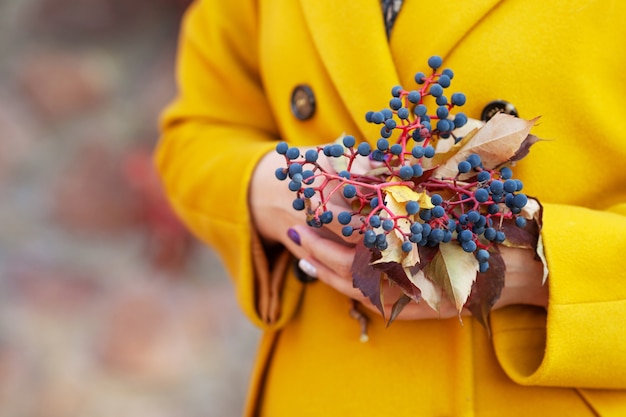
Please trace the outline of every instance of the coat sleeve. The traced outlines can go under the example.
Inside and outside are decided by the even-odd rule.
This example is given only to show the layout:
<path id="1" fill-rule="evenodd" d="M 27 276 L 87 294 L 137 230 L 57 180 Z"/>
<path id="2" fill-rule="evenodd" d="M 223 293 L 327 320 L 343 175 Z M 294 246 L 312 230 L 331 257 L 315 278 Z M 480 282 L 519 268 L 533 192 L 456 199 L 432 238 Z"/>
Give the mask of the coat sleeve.
<path id="1" fill-rule="evenodd" d="M 549 270 L 548 282 L 550 295 L 547 311 L 519 306 L 495 311 L 492 317 L 492 323 L 495 351 L 504 371 L 519 384 L 604 389 L 626 389 L 626 332 L 623 327 L 626 316 L 626 268 L 622 259 L 626 253 L 626 204 L 618 204 L 606 211 L 600 211 L 565 205 L 546 204 L 544 208 L 542 236 Z"/>
<path id="2" fill-rule="evenodd" d="M 257 325 L 264 328 L 281 326 L 295 310 L 299 292 L 299 283 L 289 274 L 285 274 L 289 256 L 282 248 L 276 256 L 278 271 L 271 269 L 276 264 L 267 260 L 254 228 L 248 206 L 248 186 L 256 165 L 260 158 L 275 147 L 278 132 L 264 93 L 257 63 L 257 45 L 249 39 L 256 39 L 256 17 L 255 2 L 197 1 L 189 8 L 182 23 L 177 64 L 178 96 L 163 113 L 161 121 L 161 137 L 155 153 L 155 161 L 167 195 L 174 209 L 196 236 L 217 250 L 234 282 L 238 300 L 245 314 Z M 270 321 L 258 305 L 259 296 L 272 291 L 281 291 L 281 316 Z M 272 274 L 288 280 L 278 284 L 270 282 Z"/>

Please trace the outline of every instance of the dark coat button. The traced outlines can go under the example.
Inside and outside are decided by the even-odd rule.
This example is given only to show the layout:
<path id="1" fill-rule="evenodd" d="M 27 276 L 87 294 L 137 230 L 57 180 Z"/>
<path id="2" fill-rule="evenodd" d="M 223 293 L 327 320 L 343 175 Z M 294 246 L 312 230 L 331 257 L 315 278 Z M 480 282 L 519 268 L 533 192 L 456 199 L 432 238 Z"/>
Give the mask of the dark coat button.
<path id="1" fill-rule="evenodd" d="M 306 120 L 312 117 L 316 108 L 316 103 L 313 91 L 308 85 L 301 84 L 295 87 L 291 96 L 291 109 L 294 116 L 300 120 Z"/>
<path id="2" fill-rule="evenodd" d="M 494 100 L 487 104 L 484 108 L 481 114 L 481 120 L 485 122 L 491 119 L 495 114 L 500 113 L 505 113 L 517 117 L 518 115 L 517 109 L 515 107 L 512 103 L 502 100 Z"/>

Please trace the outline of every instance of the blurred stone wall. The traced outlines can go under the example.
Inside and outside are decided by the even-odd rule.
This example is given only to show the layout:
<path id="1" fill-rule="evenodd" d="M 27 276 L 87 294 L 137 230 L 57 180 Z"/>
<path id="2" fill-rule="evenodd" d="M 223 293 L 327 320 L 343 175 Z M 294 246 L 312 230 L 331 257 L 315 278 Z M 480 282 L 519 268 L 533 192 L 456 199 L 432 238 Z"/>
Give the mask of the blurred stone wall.
<path id="1" fill-rule="evenodd" d="M 149 158 L 157 137 L 157 114 L 174 94 L 173 71 L 178 25 L 187 0 L 0 0 L 0 417 L 159 417 L 240 416 L 258 333 L 240 314 L 227 276 L 215 254 L 192 238 L 173 216 L 164 199 Z"/>

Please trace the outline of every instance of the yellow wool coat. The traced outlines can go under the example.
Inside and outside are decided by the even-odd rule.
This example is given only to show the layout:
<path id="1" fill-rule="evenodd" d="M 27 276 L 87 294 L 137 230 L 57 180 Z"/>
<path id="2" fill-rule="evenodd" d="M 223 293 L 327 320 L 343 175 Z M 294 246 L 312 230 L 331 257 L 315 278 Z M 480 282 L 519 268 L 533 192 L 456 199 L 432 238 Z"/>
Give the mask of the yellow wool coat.
<path id="1" fill-rule="evenodd" d="M 436 2 L 405 0 L 390 40 L 386 39 L 379 0 L 348 1 L 314 0 L 205 1 L 194 3 L 183 21 L 178 66 L 179 96 L 164 113 L 156 160 L 171 202 L 190 229 L 220 253 L 231 275 L 242 310 L 265 331 L 253 377 L 246 414 L 281 416 L 626 416 L 626 122 L 623 115 L 626 105 L 626 3 L 615 0 L 451 0 Z M 549 272 L 549 307 L 545 309 L 525 306 L 506 307 L 492 313 L 492 339 L 473 319 L 395 322 L 387 329 L 380 318 L 372 317 L 369 343 L 359 343 L 359 325 L 348 316 L 349 300 L 320 283 L 302 285 L 292 274 L 264 261 L 259 253 L 247 203 L 248 184 L 257 161 L 281 139 L 298 146 L 327 143 L 345 132 L 372 143 L 379 138 L 378 127 L 365 122 L 364 113 L 386 107 L 392 86 L 399 84 L 411 89 L 415 72 L 425 70 L 430 55 L 441 55 L 455 74 L 451 90 L 465 92 L 469 100 L 462 111 L 478 119 L 485 104 L 496 98 L 513 102 L 522 118 L 542 117 L 532 133 L 544 138 L 514 170 L 528 194 L 539 198 L 545 206 L 543 236 Z M 316 99 L 315 114 L 308 120 L 298 120 L 291 111 L 292 91 L 299 84 L 309 85 Z M 270 297 L 270 305 L 257 301 Z"/>

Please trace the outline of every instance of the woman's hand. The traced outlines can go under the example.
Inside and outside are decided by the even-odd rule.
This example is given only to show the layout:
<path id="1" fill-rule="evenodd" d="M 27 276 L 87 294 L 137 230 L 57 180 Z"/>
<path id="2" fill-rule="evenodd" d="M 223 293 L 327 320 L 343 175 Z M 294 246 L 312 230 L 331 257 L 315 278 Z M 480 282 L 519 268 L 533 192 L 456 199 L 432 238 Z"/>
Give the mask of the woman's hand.
<path id="1" fill-rule="evenodd" d="M 360 302 L 370 310 L 380 313 L 376 306 L 357 289 L 353 287 L 351 269 L 355 253 L 354 247 L 321 237 L 312 229 L 307 226 L 295 226 L 293 236 L 297 236 L 296 241 L 288 242 L 288 248 L 299 258 L 303 260 L 305 272 L 315 276 L 321 281 L 343 294 Z M 507 274 L 503 291 L 499 300 L 494 307 L 495 309 L 514 304 L 527 304 L 547 307 L 548 297 L 548 285 L 542 285 L 543 268 L 542 263 L 536 260 L 533 250 L 502 247 L 501 252 L 507 266 Z M 408 320 L 457 317 L 459 314 L 452 303 L 445 297 L 441 300 L 439 313 L 435 311 L 424 302 L 420 303 L 411 302 L 402 311 L 397 319 Z M 389 282 L 383 288 L 385 317 L 390 317 L 393 304 L 402 294 L 401 288 Z M 462 316 L 470 313 L 466 310 L 462 310 Z"/>

